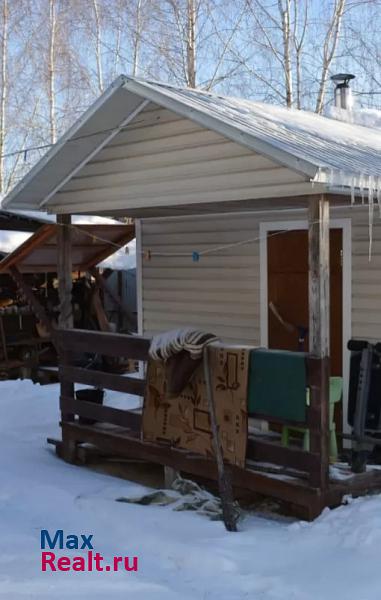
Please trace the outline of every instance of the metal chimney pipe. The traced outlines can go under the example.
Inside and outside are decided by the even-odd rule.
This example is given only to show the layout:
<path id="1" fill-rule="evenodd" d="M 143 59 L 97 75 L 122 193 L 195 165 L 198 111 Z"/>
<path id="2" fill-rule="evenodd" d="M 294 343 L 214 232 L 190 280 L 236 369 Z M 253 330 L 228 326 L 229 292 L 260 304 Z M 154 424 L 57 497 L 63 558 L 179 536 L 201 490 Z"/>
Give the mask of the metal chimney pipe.
<path id="1" fill-rule="evenodd" d="M 353 74 L 339 73 L 332 76 L 330 79 L 336 83 L 334 94 L 335 106 L 342 109 L 349 110 L 353 109 L 354 101 L 352 91 L 349 85 L 349 81 L 353 80 L 355 77 Z"/>

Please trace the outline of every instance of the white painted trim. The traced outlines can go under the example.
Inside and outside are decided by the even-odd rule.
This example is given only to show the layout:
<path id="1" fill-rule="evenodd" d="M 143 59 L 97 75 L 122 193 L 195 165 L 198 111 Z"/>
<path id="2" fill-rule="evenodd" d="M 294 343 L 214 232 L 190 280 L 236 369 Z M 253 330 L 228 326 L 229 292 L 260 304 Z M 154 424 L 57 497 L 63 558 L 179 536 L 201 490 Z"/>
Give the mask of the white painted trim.
<path id="1" fill-rule="evenodd" d="M 255 210 L 229 211 L 223 212 L 216 210 L 216 212 L 202 214 L 198 213 L 183 215 L 144 217 L 144 220 L 150 222 L 161 222 L 191 220 L 203 220 L 225 217 L 227 218 L 240 216 L 257 217 L 277 215 L 282 214 L 280 215 L 295 213 L 295 216 L 307 214 L 307 206 L 294 208 L 282 208 L 278 206 L 272 209 L 271 203 L 267 209 Z M 353 205 L 349 202 L 345 205 L 331 205 L 331 214 L 341 211 L 360 212 L 369 210 L 368 204 L 359 204 Z"/>
<path id="2" fill-rule="evenodd" d="M 143 294 L 142 257 L 142 233 L 141 220 L 137 219 L 135 222 L 136 248 L 136 282 L 137 304 L 137 320 L 138 334 L 143 336 Z"/>
<path id="3" fill-rule="evenodd" d="M 350 352 L 347 348 L 347 344 L 352 336 L 352 219 L 341 219 L 346 222 L 343 228 L 343 264 L 342 268 L 343 274 L 343 433 L 351 433 L 351 429 L 347 422 L 349 389 L 350 367 Z M 348 447 L 351 445 L 345 442 L 343 447 Z"/>
<path id="4" fill-rule="evenodd" d="M 65 144 L 78 134 L 81 128 L 93 117 L 95 113 L 105 105 L 109 98 L 113 96 L 118 89 L 121 89 L 125 81 L 125 77 L 121 74 L 104 92 L 78 119 L 60 138 L 41 158 L 19 182 L 13 188 L 2 201 L 2 208 L 8 206 L 29 184 L 51 160 L 53 160 L 62 149 Z M 24 208 L 31 210 L 37 210 L 37 206 L 27 203 Z"/>
<path id="5" fill-rule="evenodd" d="M 330 228 L 342 229 L 343 233 L 343 266 L 342 270 L 343 284 L 343 307 L 342 311 L 343 325 L 343 338 L 342 342 L 343 348 L 343 432 L 349 433 L 350 429 L 347 423 L 350 361 L 350 353 L 347 349 L 347 342 L 351 338 L 352 324 L 352 309 L 351 305 L 352 293 L 352 222 L 351 218 L 334 219 L 334 218 L 330 220 Z M 261 346 L 268 347 L 268 283 L 267 254 L 267 235 L 269 231 L 282 230 L 297 230 L 308 229 L 308 225 L 307 220 L 291 220 L 287 221 L 269 221 L 260 223 L 260 342 Z"/>
<path id="6" fill-rule="evenodd" d="M 144 335 L 143 294 L 143 280 L 142 267 L 143 263 L 142 256 L 142 225 L 140 219 L 136 219 L 135 222 L 136 250 L 136 283 L 137 305 L 137 323 L 138 335 Z M 138 366 L 138 371 L 141 378 L 145 378 L 145 364 L 143 361 L 139 361 Z"/>
<path id="7" fill-rule="evenodd" d="M 149 104 L 149 100 L 144 100 L 114 129 L 82 160 L 43 198 L 39 205 L 39 210 L 49 202 L 49 201 L 56 193 L 59 190 L 84 166 L 105 146 L 145 108 Z"/>

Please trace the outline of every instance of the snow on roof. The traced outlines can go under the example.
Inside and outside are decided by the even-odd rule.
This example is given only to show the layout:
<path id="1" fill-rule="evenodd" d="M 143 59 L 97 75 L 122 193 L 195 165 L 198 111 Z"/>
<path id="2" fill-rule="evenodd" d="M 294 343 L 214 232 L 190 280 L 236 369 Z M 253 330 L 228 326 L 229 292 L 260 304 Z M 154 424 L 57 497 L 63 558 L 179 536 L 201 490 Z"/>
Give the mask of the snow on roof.
<path id="1" fill-rule="evenodd" d="M 309 174 L 304 162 L 310 163 L 318 170 L 336 171 L 343 174 L 381 176 L 381 135 L 372 128 L 338 121 L 315 113 L 231 97 L 226 97 L 198 90 L 178 88 L 160 83 L 129 79 L 125 86 L 130 89 L 157 93 L 157 98 L 164 97 L 187 106 L 193 116 L 197 113 L 203 113 L 214 120 L 222 121 L 266 145 L 269 153 L 275 152 L 277 158 L 282 161 L 281 155 L 288 155 L 300 161 L 300 169 Z"/>
<path id="2" fill-rule="evenodd" d="M 376 109 L 364 108 L 354 108 L 350 110 L 346 110 L 335 106 L 329 106 L 326 111 L 326 115 L 331 118 L 348 123 L 364 126 L 364 127 L 381 129 L 381 111 Z"/>
<path id="3" fill-rule="evenodd" d="M 72 215 L 72 223 L 77 225 L 82 224 L 120 224 L 120 221 L 108 217 L 104 217 L 93 215 Z M 41 221 L 42 220 L 51 223 L 56 223 L 56 215 L 47 213 L 43 211 L 21 210 L 9 210 L 9 212 Z"/>
<path id="4" fill-rule="evenodd" d="M 339 186 L 346 194 L 351 187 L 381 189 L 381 136 L 373 128 L 339 121 L 313 113 L 231 97 L 226 97 L 203 91 L 176 87 L 161 83 L 120 76 L 68 131 L 41 159 L 4 199 L 4 207 L 21 208 L 46 208 L 53 197 L 55 206 L 60 206 L 55 195 L 61 188 L 83 165 L 100 151 L 125 124 L 142 110 L 147 102 L 153 102 L 218 133 L 308 177 L 312 181 L 318 181 L 326 185 L 328 191 L 335 191 Z"/>
<path id="5" fill-rule="evenodd" d="M 105 261 L 101 262 L 98 266 L 102 268 L 107 268 L 112 269 L 118 271 L 127 270 L 136 268 L 136 239 L 134 239 L 124 248 L 116 251 L 115 253 L 108 257 Z"/>

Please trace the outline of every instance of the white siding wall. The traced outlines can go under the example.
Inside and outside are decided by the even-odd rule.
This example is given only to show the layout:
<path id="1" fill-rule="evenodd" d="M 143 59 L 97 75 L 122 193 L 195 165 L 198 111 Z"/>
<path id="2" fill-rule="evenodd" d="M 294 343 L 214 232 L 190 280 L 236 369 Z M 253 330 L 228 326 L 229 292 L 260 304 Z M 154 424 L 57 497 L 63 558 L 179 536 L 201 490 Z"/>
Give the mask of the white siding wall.
<path id="1" fill-rule="evenodd" d="M 252 342 L 259 339 L 259 247 L 257 243 L 232 247 L 210 255 L 201 256 L 199 262 L 193 262 L 190 254 L 194 251 L 200 252 L 217 246 L 238 242 L 258 235 L 258 225 L 254 218 L 240 215 L 228 216 L 162 220 L 143 220 L 142 225 L 142 241 L 144 250 L 150 249 L 153 254 L 151 260 L 143 260 L 143 328 L 148 334 L 183 325 L 202 327 L 222 336 L 225 340 Z M 173 253 L 188 253 L 188 256 L 155 256 L 154 252 Z"/>
<path id="2" fill-rule="evenodd" d="M 375 210 L 375 224 L 373 228 L 373 239 L 371 260 L 369 262 L 369 231 L 367 209 L 360 211 L 356 211 L 353 221 L 352 230 L 352 337 L 381 341 L 381 222 Z"/>
<path id="3" fill-rule="evenodd" d="M 260 344 L 260 282 L 259 241 L 226 249 L 222 251 L 201 257 L 199 262 L 193 262 L 189 254 L 193 252 L 259 237 L 259 223 L 265 221 L 276 221 L 305 219 L 307 215 L 300 213 L 276 212 L 265 215 L 243 214 L 195 217 L 161 220 L 142 220 L 142 242 L 144 250 L 151 250 L 153 254 L 150 260 L 143 260 L 143 330 L 148 335 L 170 328 L 187 325 L 198 326 L 218 334 L 226 341 Z M 340 209 L 332 211 L 332 216 L 338 218 L 352 217 L 352 336 L 374 340 L 381 340 L 381 222 L 375 218 L 372 260 L 368 262 L 368 217 L 366 207 L 359 209 Z M 188 256 L 154 256 L 155 251 L 166 253 L 188 253 Z"/>
<path id="4" fill-rule="evenodd" d="M 276 195 L 281 190 L 288 190 L 290 194 L 301 194 L 311 190 L 311 184 L 307 182 L 307 178 L 215 133 L 156 105 L 149 105 L 125 130 L 120 133 L 70 180 L 57 195 L 57 202 L 91 210 L 96 212 L 96 206 L 101 212 L 109 210 L 162 206 L 229 200 L 239 200 Z"/>

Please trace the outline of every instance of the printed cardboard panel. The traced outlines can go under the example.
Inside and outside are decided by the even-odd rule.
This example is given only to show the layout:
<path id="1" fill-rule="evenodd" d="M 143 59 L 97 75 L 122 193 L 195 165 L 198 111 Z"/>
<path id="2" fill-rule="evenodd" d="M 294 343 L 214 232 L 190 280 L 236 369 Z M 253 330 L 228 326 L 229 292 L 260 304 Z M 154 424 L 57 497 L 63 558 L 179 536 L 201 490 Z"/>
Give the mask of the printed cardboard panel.
<path id="1" fill-rule="evenodd" d="M 212 438 L 205 383 L 202 363 L 197 369 L 181 394 L 173 399 L 165 392 L 168 388 L 165 365 L 162 361 L 150 361 L 148 366 L 146 394 L 143 413 L 143 439 L 167 444 L 208 456 L 213 456 Z M 224 456 L 228 462 L 243 467 L 245 463 L 247 436 L 247 391 L 250 348 L 217 344 L 212 344 L 209 350 L 210 364 L 217 419 Z"/>

